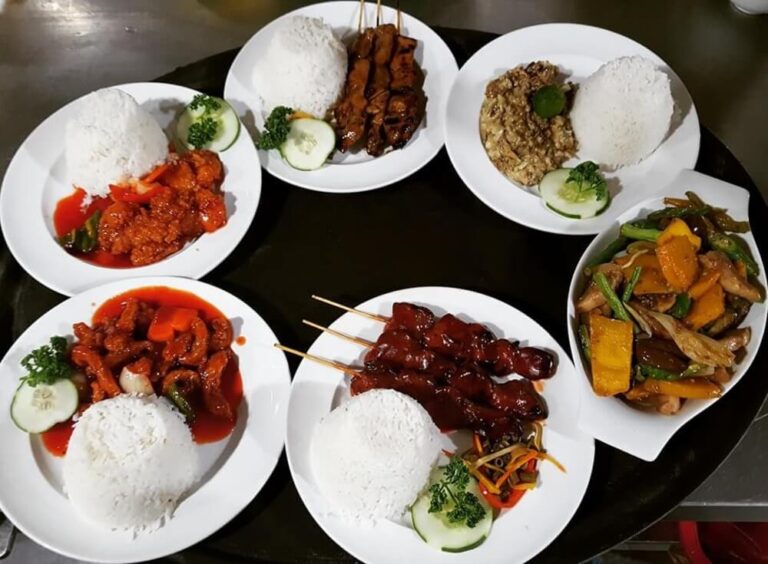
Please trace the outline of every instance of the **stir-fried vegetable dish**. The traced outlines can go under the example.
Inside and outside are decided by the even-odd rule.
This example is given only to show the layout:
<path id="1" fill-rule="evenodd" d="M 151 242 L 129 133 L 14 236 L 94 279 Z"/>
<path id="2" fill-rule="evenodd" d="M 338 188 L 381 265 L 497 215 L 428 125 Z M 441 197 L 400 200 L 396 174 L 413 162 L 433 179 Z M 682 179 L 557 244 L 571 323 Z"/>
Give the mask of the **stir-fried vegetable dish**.
<path id="1" fill-rule="evenodd" d="M 602 251 L 585 271 L 590 281 L 576 304 L 579 321 L 578 333 L 583 353 L 590 365 L 593 389 L 600 396 L 619 396 L 637 406 L 654 409 L 663 414 L 675 414 L 686 399 L 707 399 L 719 397 L 744 354 L 751 337 L 750 327 L 740 327 L 753 304 L 764 302 L 764 290 L 757 281 L 759 269 L 747 246 L 737 234 L 750 231 L 748 222 L 734 220 L 726 211 L 707 204 L 692 192 L 686 192 L 687 198 L 664 198 L 665 208 L 651 213 L 644 219 L 622 225 L 619 238 Z"/>

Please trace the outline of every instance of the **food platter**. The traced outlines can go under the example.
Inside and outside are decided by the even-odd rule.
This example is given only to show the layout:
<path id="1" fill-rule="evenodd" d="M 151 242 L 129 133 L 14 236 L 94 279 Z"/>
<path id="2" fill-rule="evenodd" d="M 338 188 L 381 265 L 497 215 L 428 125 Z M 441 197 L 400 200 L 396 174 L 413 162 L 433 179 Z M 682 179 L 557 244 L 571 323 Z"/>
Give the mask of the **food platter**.
<path id="1" fill-rule="evenodd" d="M 350 193 L 370 190 L 389 185 L 412 174 L 431 160 L 443 146 L 443 130 L 444 110 L 448 91 L 458 71 L 455 59 L 445 43 L 429 26 L 403 12 L 400 20 L 403 31 L 420 42 L 416 52 L 416 59 L 424 71 L 424 93 L 427 99 L 425 121 L 410 142 L 402 150 L 395 150 L 377 158 L 372 158 L 361 151 L 344 155 L 337 154 L 328 165 L 318 170 L 300 171 L 289 166 L 276 151 L 259 151 L 259 157 L 266 171 L 287 183 L 313 190 L 336 193 Z M 357 29 L 360 3 L 353 1 L 326 2 L 301 8 L 277 19 L 259 30 L 245 45 L 236 58 L 228 73 L 224 93 L 225 98 L 233 104 L 252 134 L 263 128 L 264 118 L 261 101 L 253 85 L 253 68 L 257 61 L 263 56 L 275 31 L 291 17 L 298 15 L 324 19 L 343 40 L 351 37 Z M 363 8 L 365 25 L 372 25 L 376 18 L 376 4 L 370 3 Z M 396 23 L 397 14 L 394 9 L 383 6 L 381 22 Z"/>
<path id="2" fill-rule="evenodd" d="M 559 359 L 558 369 L 552 379 L 544 381 L 543 394 L 551 411 L 544 428 L 544 445 L 567 469 L 565 475 L 549 465 L 542 466 L 541 485 L 524 496 L 520 502 L 497 518 L 487 539 L 477 548 L 453 557 L 458 561 L 472 562 L 479 558 L 491 562 L 526 561 L 549 544 L 567 524 L 579 505 L 590 478 L 594 448 L 592 439 L 575 429 L 572 423 L 579 410 L 579 396 L 575 385 L 573 367 L 558 344 L 538 324 L 521 312 L 499 301 L 477 293 L 452 288 L 426 287 L 395 291 L 366 301 L 356 308 L 374 314 L 389 314 L 394 302 L 410 302 L 429 306 L 435 313 L 454 312 L 463 319 L 481 320 L 501 336 L 525 335 L 524 344 L 534 344 L 554 352 Z M 423 562 L 441 562 L 445 556 L 427 545 L 413 532 L 408 520 L 378 522 L 374 528 L 357 525 L 338 517 L 329 501 L 319 492 L 310 461 L 310 445 L 314 429 L 321 417 L 350 398 L 347 379 L 332 369 L 303 360 L 294 378 L 289 409 L 286 451 L 294 482 L 307 508 L 317 522 L 336 542 L 362 561 L 393 562 L 415 558 Z M 361 348 L 325 333 L 309 349 L 308 353 L 354 365 L 360 365 Z M 381 323 L 346 312 L 329 328 L 371 340 L 381 331 Z M 457 450 L 455 434 L 444 435 L 446 450 Z M 524 537 L 510 547 L 507 539 L 525 530 Z"/>
<path id="3" fill-rule="evenodd" d="M 101 286 L 64 302 L 41 317 L 24 332 L 5 356 L 2 365 L 3 374 L 20 374 L 19 359 L 53 333 L 68 334 L 73 320 L 86 319 L 103 302 L 126 291 L 142 287 L 167 287 L 192 293 L 213 304 L 236 322 L 238 332 L 245 340 L 242 346 L 235 345 L 244 376 L 244 401 L 241 405 L 238 424 L 227 439 L 198 446 L 204 478 L 181 504 L 173 517 L 159 530 L 136 540 L 128 533 L 97 528 L 79 516 L 62 492 L 62 461 L 48 454 L 37 436 L 30 437 L 16 429 L 9 418 L 4 418 L 0 428 L 8 458 L 2 469 L 2 509 L 23 532 L 41 544 L 70 557 L 92 561 L 115 562 L 148 560 L 176 552 L 210 535 L 243 509 L 263 486 L 271 474 L 282 451 L 282 440 L 288 396 L 289 374 L 285 356 L 271 347 L 275 336 L 259 315 L 233 295 L 203 283 L 183 279 L 154 277 L 146 279 L 130 279 Z M 5 402 L 14 393 L 16 378 L 3 378 L 2 398 Z M 52 527 L 47 516 L 57 515 L 58 526 Z M 31 497 L 42 503 L 28 504 Z M 239 495 L 228 495 L 235 487 Z"/>
<path id="4" fill-rule="evenodd" d="M 330 326 L 336 315 L 308 298 L 316 292 L 353 305 L 396 288 L 439 284 L 475 289 L 529 313 L 563 347 L 568 339 L 562 319 L 569 282 L 588 241 L 578 237 L 560 238 L 530 231 L 497 215 L 472 196 L 452 170 L 446 154 L 439 154 L 434 161 L 390 190 L 335 199 L 329 207 L 326 195 L 287 189 L 283 182 L 267 176 L 257 217 L 238 248 L 206 280 L 237 295 L 260 311 L 282 343 L 304 350 L 316 339 L 316 331 L 300 326 L 302 316 Z M 600 443 L 596 445 L 593 477 L 578 510 L 561 534 L 531 561 L 552 562 L 588 559 L 640 531 L 670 511 L 704 481 L 729 454 L 748 427 L 767 393 L 768 385 L 760 376 L 768 367 L 765 350 L 757 350 L 752 367 L 726 395 L 678 431 L 656 461 L 651 465 Z M 341 562 L 350 557 L 318 527 L 295 490 L 285 463 L 279 463 L 275 474 L 249 507 L 226 528 L 187 553 L 190 557 L 213 561 L 253 557 L 254 551 L 267 560 L 304 560 L 317 556 Z M 11 322 L 4 324 L 3 337 L 8 344 L 36 319 L 62 299 L 39 285 L 5 253 L 2 257 L 0 284 L 14 299 L 0 311 Z M 754 197 L 756 189 L 734 156 L 705 129 L 697 170 L 748 188 Z M 161 80 L 181 84 L 212 94 L 221 94 L 226 72 L 235 55 L 232 51 L 175 71 Z M 441 31 L 462 61 L 493 37 L 473 32 Z M 758 246 L 765 247 L 768 211 L 760 198 L 752 197 L 749 212 Z M 252 498 L 238 495 L 238 508 L 218 525 L 223 524 Z M 328 244 L 314 244 L 319 233 Z M 199 539 L 213 532 L 218 526 L 201 533 Z M 218 499 L 206 505 L 212 510 L 217 507 Z M 134 550 L 129 559 L 140 557 Z"/>
<path id="5" fill-rule="evenodd" d="M 462 67 L 449 97 L 446 125 L 446 147 L 458 174 L 473 193 L 493 210 L 514 221 L 538 230 L 572 235 L 596 234 L 611 224 L 616 216 L 670 182 L 680 168 L 693 168 L 699 152 L 700 137 L 697 113 L 689 94 L 677 75 L 654 53 L 630 39 L 607 30 L 578 24 L 543 24 L 513 31 L 496 39 L 477 52 Z M 614 58 L 638 54 L 654 62 L 668 74 L 675 107 L 669 133 L 656 151 L 638 164 L 623 167 L 606 174 L 611 200 L 607 209 L 592 219 L 575 220 L 555 214 L 544 205 L 535 186 L 527 189 L 508 180 L 497 170 L 489 159 L 481 141 L 478 123 L 483 96 L 488 81 L 513 66 L 539 60 L 547 60 L 558 66 L 571 82 L 579 84 L 602 64 Z M 569 166 L 594 157 L 577 151 L 575 158 L 564 165 Z"/>
<path id="6" fill-rule="evenodd" d="M 659 454 L 673 435 L 689 421 L 714 405 L 715 400 L 697 400 L 686 402 L 680 412 L 666 417 L 654 413 L 635 409 L 615 398 L 601 398 L 595 395 L 586 375 L 588 366 L 578 346 L 576 302 L 584 287 L 584 279 L 581 273 L 592 258 L 616 236 L 618 225 L 628 220 L 634 219 L 646 211 L 658 209 L 662 206 L 663 197 L 683 196 L 690 189 L 717 207 L 726 208 L 737 217 L 747 217 L 750 196 L 748 191 L 692 171 L 682 171 L 663 195 L 637 205 L 620 216 L 615 227 L 595 238 L 585 252 L 575 271 L 569 294 L 568 324 L 571 352 L 579 371 L 585 376 L 580 379 L 584 407 L 580 417 L 580 424 L 584 430 L 596 438 L 619 449 L 652 462 Z M 745 374 L 754 360 L 763 338 L 768 313 L 765 307 L 759 304 L 745 317 L 744 326 L 749 327 L 752 334 L 752 344 L 723 392 L 729 392 Z M 760 270 L 760 282 L 765 286 L 764 266 L 752 234 L 746 233 L 742 236 L 751 249 Z"/>
<path id="7" fill-rule="evenodd" d="M 241 240 L 251 223 L 259 203 L 261 188 L 261 169 L 252 163 L 258 158 L 252 143 L 242 134 L 228 151 L 220 153 L 227 175 L 224 186 L 229 219 L 225 228 L 199 238 L 160 262 L 129 269 L 103 267 L 72 257 L 57 242 L 53 219 L 57 202 L 72 193 L 71 172 L 67 169 L 62 132 L 75 110 L 76 100 L 56 112 L 35 129 L 21 146 L 12 160 L 4 177 L 0 205 L 0 222 L 8 248 L 31 275 L 42 283 L 66 295 L 72 295 L 90 287 L 131 276 L 173 275 L 199 278 L 215 267 Z M 171 129 L 179 113 L 197 92 L 183 86 L 159 83 L 133 83 L 117 87 L 132 96 L 148 110 L 166 132 Z M 41 213 L 19 214 L 19 209 L 35 210 Z"/>

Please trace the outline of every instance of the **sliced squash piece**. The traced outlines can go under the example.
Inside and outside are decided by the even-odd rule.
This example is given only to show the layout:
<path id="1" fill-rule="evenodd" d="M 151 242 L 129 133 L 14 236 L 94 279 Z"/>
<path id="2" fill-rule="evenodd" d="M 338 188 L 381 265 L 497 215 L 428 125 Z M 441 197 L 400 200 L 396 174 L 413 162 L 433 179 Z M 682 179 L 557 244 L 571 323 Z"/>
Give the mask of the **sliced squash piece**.
<path id="1" fill-rule="evenodd" d="M 716 285 L 720 277 L 720 272 L 716 270 L 706 270 L 690 288 L 687 293 L 691 298 L 695 300 L 699 298 L 707 292 L 714 286 Z"/>
<path id="2" fill-rule="evenodd" d="M 678 293 L 686 291 L 691 286 L 698 276 L 700 269 L 695 247 L 686 236 L 675 236 L 657 248 L 656 253 L 662 273 L 671 288 Z"/>
<path id="3" fill-rule="evenodd" d="M 658 394 L 664 394 L 681 398 L 692 399 L 710 399 L 718 397 L 722 394 L 722 387 L 717 383 L 705 378 L 688 378 L 670 381 L 647 378 L 641 385 L 642 389 L 651 393 Z"/>
<path id="4" fill-rule="evenodd" d="M 656 242 L 660 247 L 674 237 L 685 237 L 695 248 L 698 251 L 701 247 L 702 242 L 700 237 L 696 236 L 690 229 L 686 222 L 678 218 L 673 218 L 658 238 Z"/>
<path id="5" fill-rule="evenodd" d="M 590 359 L 592 371 L 592 382 L 595 393 L 602 396 L 611 396 L 628 391 L 631 383 L 631 368 L 633 333 L 631 322 L 611 319 L 601 316 L 590 316 Z"/>
<path id="6" fill-rule="evenodd" d="M 721 285 L 715 283 L 711 288 L 697 299 L 695 299 L 690 310 L 684 319 L 684 323 L 692 330 L 697 331 L 718 318 L 725 313 L 725 294 Z"/>

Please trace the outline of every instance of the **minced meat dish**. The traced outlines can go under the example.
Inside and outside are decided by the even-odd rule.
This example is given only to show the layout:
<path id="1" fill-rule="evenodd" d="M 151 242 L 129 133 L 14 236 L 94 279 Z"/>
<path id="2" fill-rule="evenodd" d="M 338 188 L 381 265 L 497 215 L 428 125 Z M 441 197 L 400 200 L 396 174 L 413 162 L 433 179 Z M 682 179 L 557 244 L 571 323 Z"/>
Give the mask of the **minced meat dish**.
<path id="1" fill-rule="evenodd" d="M 531 100 L 534 93 L 542 87 L 557 83 L 559 72 L 556 66 L 546 61 L 538 61 L 511 69 L 488 84 L 480 114 L 480 133 L 482 142 L 489 157 L 498 170 L 511 180 L 525 186 L 537 185 L 546 173 L 559 167 L 576 153 L 577 144 L 568 115 L 557 115 L 551 118 L 542 118 L 534 112 Z M 568 83 L 560 85 L 567 94 L 571 93 L 573 87 Z"/>

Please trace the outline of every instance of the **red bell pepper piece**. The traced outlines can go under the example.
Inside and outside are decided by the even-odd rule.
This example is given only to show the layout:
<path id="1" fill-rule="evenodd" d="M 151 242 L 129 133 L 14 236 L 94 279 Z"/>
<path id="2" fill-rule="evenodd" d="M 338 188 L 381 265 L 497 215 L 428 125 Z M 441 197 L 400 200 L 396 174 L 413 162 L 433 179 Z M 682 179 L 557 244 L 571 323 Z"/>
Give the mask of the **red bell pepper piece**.
<path id="1" fill-rule="evenodd" d="M 155 183 L 149 183 L 138 182 L 135 187 L 130 185 L 110 185 L 110 194 L 113 200 L 117 201 L 141 204 L 146 204 L 150 202 L 152 198 L 159 194 L 161 191 L 167 189 L 163 185 Z"/>
<path id="2" fill-rule="evenodd" d="M 155 313 L 147 333 L 149 340 L 157 342 L 166 342 L 174 338 L 176 332 L 185 332 L 189 330 L 192 322 L 198 315 L 197 310 L 188 308 L 165 306 L 161 306 Z"/>

